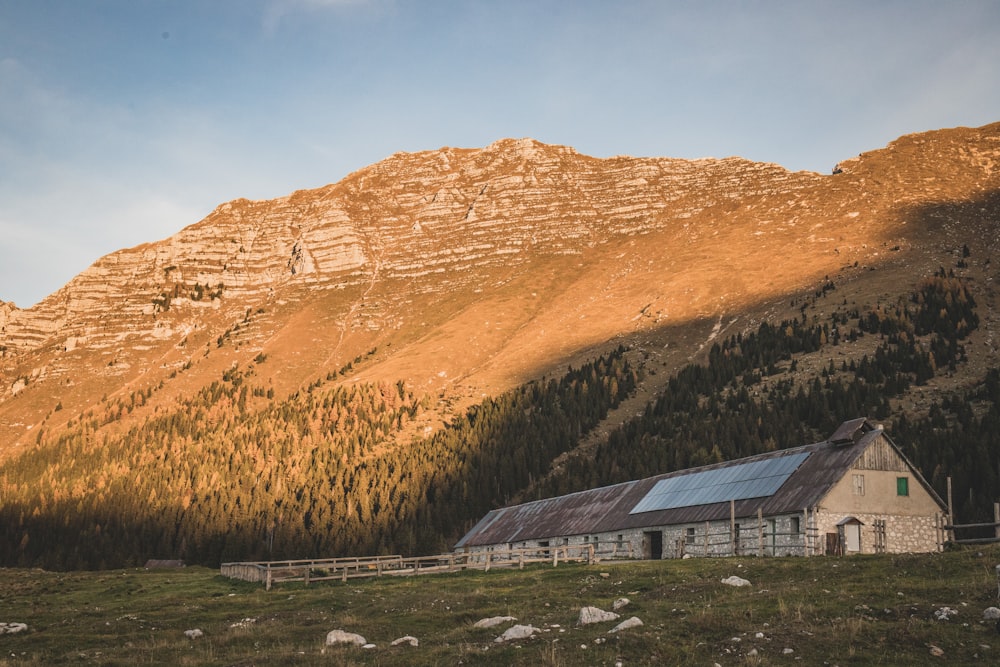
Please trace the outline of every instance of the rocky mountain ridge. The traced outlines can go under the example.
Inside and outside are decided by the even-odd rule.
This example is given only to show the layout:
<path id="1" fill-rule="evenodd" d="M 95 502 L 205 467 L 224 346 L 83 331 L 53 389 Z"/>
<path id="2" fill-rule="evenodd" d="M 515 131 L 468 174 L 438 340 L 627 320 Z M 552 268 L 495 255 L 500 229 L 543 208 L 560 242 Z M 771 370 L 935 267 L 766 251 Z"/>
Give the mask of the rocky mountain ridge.
<path id="1" fill-rule="evenodd" d="M 498 141 L 483 149 L 450 149 L 393 155 L 332 185 L 268 201 L 231 201 L 170 238 L 109 254 L 30 310 L 0 303 L 0 455 L 30 443 L 38 428 L 52 431 L 106 397 L 157 388 L 150 406 L 196 391 L 233 366 L 268 356 L 269 381 L 278 392 L 293 391 L 321 374 L 352 364 L 351 380 L 402 381 L 418 390 L 459 400 L 490 393 L 553 371 L 600 348 L 623 340 L 654 343 L 665 365 L 692 358 L 711 337 L 788 308 L 789 300 L 810 292 L 830 277 L 871 292 L 870 268 L 887 275 L 916 275 L 969 242 L 984 259 L 996 250 L 996 198 L 1000 188 L 1000 124 L 904 136 L 885 148 L 843 161 L 829 176 L 734 158 L 697 160 L 619 157 L 599 159 L 527 139 Z M 987 261 L 981 268 L 982 286 L 994 277 Z"/>

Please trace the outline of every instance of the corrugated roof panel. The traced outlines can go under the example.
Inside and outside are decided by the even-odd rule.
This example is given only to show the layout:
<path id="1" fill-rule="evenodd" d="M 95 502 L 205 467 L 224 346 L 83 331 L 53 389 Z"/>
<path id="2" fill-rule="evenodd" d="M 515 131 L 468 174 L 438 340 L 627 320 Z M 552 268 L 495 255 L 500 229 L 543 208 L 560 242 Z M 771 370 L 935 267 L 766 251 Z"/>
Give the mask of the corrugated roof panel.
<path id="1" fill-rule="evenodd" d="M 631 510 L 630 514 L 702 505 L 769 496 L 774 494 L 808 456 L 809 452 L 801 452 L 708 470 L 679 475 L 659 480 L 653 487 Z"/>

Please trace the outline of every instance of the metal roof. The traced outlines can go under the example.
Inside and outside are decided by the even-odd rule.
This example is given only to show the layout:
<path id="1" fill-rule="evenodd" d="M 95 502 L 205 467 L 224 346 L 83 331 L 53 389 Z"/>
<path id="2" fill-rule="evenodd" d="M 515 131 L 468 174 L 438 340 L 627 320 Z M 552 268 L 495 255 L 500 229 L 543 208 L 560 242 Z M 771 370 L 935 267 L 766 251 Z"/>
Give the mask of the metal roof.
<path id="1" fill-rule="evenodd" d="M 798 512 L 816 505 L 847 472 L 869 445 L 885 435 L 881 429 L 862 418 L 844 422 L 830 439 L 818 443 L 763 454 L 738 460 L 691 469 L 494 510 L 489 513 L 458 542 L 456 547 L 492 545 L 559 537 L 613 532 L 619 530 L 729 519 L 731 501 L 737 517 L 755 516 L 759 510 L 766 516 Z M 782 480 L 773 492 L 746 497 L 706 496 L 711 501 L 701 504 L 654 503 L 651 499 L 659 495 L 653 490 L 674 490 L 691 480 L 733 480 L 751 469 Z M 775 472 L 791 465 L 797 466 L 785 477 Z M 926 488 L 930 489 L 914 468 L 913 471 Z M 770 488 L 762 485 L 752 492 L 757 493 Z M 940 506 L 941 500 L 930 490 Z"/>

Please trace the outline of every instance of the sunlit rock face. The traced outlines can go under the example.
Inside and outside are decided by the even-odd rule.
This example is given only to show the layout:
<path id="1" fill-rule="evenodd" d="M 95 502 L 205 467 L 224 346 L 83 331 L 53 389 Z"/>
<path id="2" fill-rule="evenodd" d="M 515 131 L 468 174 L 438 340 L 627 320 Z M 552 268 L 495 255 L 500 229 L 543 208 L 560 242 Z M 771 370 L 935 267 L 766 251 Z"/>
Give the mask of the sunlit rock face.
<path id="1" fill-rule="evenodd" d="M 368 375 L 424 383 L 505 384 L 539 374 L 582 350 L 640 330 L 732 315 L 813 286 L 848 266 L 862 268 L 883 261 L 893 249 L 918 257 L 920 249 L 958 241 L 970 209 L 951 216 L 941 203 L 984 201 L 1000 189 L 1000 124 L 976 129 L 959 128 L 904 137 L 882 149 L 846 160 L 825 176 L 742 159 L 596 158 L 529 139 L 503 139 L 481 149 L 447 149 L 395 154 L 332 185 L 268 201 L 232 200 L 172 237 L 108 254 L 30 310 L 0 302 L 0 427 L 18 425 L 0 447 L 18 440 L 56 404 L 83 406 L 103 394 L 169 381 L 184 368 L 190 388 L 210 382 L 223 367 L 269 353 L 285 364 L 272 380 L 289 388 L 380 345 L 379 370 Z"/>
<path id="2" fill-rule="evenodd" d="M 126 338 L 159 340 L 165 336 L 162 312 L 178 310 L 190 315 L 168 320 L 196 321 L 202 309 L 236 302 L 253 303 L 295 286 L 331 290 L 389 279 L 416 281 L 424 290 L 450 290 L 475 282 L 478 268 L 519 265 L 540 254 L 575 254 L 615 237 L 638 236 L 678 226 L 695 239 L 703 232 L 690 226 L 706 210 L 753 203 L 776 194 L 794 202 L 795 194 L 823 180 L 813 173 L 791 174 L 780 167 L 733 158 L 697 161 L 619 157 L 603 160 L 583 156 L 570 148 L 523 140 L 501 140 L 481 150 L 451 149 L 396 155 L 353 174 L 338 184 L 269 201 L 239 200 L 223 204 L 202 221 L 165 240 L 120 251 L 104 257 L 33 309 L 3 311 L 3 344 L 14 353 L 35 349 L 57 337 L 74 340 L 74 345 L 114 346 Z"/>

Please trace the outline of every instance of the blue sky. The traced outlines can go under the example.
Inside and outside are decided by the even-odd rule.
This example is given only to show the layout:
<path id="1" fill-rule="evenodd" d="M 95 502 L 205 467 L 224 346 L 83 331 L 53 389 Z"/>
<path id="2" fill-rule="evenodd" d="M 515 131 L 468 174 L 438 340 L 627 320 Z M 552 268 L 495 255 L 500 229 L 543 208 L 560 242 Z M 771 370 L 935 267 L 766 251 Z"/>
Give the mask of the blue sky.
<path id="1" fill-rule="evenodd" d="M 233 198 L 266 199 L 329 183 L 395 152 L 486 145 L 500 138 L 528 136 L 597 156 L 742 157 L 826 173 L 839 161 L 912 132 L 1000 121 L 1000 1 L 705 2 L 549 0 L 0 0 L 0 298 L 28 308 L 108 252 L 172 235 Z"/>

